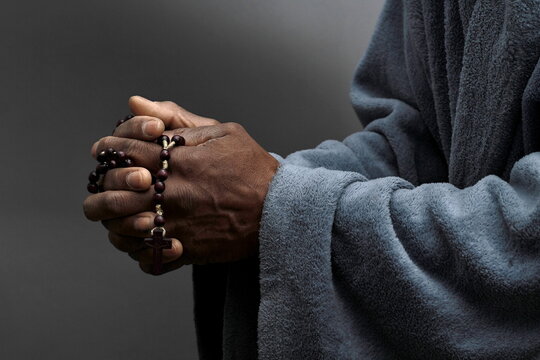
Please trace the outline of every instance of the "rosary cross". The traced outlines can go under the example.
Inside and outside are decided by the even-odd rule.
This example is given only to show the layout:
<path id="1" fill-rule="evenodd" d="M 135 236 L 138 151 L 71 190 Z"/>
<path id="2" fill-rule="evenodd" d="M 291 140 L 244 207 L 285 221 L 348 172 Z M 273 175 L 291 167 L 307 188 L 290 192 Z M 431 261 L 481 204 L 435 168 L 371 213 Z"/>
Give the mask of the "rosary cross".
<path id="1" fill-rule="evenodd" d="M 165 230 L 162 228 L 156 228 L 152 230 L 152 237 L 144 239 L 145 244 L 153 249 L 153 265 L 152 272 L 154 275 L 158 275 L 162 273 L 162 253 L 163 249 L 172 249 L 172 240 L 168 238 L 164 238 L 165 234 Z"/>

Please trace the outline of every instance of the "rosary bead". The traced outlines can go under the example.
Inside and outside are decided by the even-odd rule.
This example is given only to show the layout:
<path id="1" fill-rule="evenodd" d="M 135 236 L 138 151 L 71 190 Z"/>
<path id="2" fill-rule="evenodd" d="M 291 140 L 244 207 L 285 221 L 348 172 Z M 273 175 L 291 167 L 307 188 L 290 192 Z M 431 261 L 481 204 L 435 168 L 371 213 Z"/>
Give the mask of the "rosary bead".
<path id="1" fill-rule="evenodd" d="M 117 167 L 118 165 L 116 160 L 110 160 L 108 163 L 108 167 L 109 169 L 113 169 Z"/>
<path id="2" fill-rule="evenodd" d="M 159 215 L 158 215 L 154 218 L 154 222 L 155 226 L 160 227 L 164 226 L 165 224 L 165 218 L 163 216 Z"/>
<path id="3" fill-rule="evenodd" d="M 122 161 L 124 161 L 126 159 L 126 155 L 125 152 L 121 151 L 117 151 L 116 156 L 117 160 Z"/>
<path id="4" fill-rule="evenodd" d="M 169 137 L 166 135 L 162 135 L 157 138 L 157 143 L 160 145 L 162 145 L 165 140 L 167 143 L 167 145 L 170 141 Z"/>
<path id="5" fill-rule="evenodd" d="M 99 192 L 98 191 L 99 189 L 97 184 L 92 182 L 87 185 L 87 189 L 89 192 L 94 194 Z"/>
<path id="6" fill-rule="evenodd" d="M 116 156 L 116 151 L 112 148 L 108 148 L 106 151 L 107 158 L 110 159 L 114 158 L 115 154 Z"/>
<path id="7" fill-rule="evenodd" d="M 123 120 L 125 121 L 129 120 L 135 116 L 132 114 L 130 114 L 126 116 Z"/>
<path id="8" fill-rule="evenodd" d="M 178 135 L 175 135 L 170 139 L 175 142 L 175 146 L 184 146 L 185 144 L 185 140 L 182 136 Z"/>
<path id="9" fill-rule="evenodd" d="M 159 205 L 164 203 L 164 200 L 165 198 L 163 193 L 155 193 L 152 198 L 152 202 L 154 206 Z"/>
<path id="10" fill-rule="evenodd" d="M 106 163 L 101 163 L 96 166 L 96 170 L 95 170 L 97 174 L 101 175 L 105 174 L 108 170 L 108 164 Z"/>
<path id="11" fill-rule="evenodd" d="M 105 162 L 107 159 L 107 155 L 105 151 L 101 151 L 97 156 L 97 161 L 100 162 Z"/>
<path id="12" fill-rule="evenodd" d="M 90 183 L 97 183 L 97 182 L 99 179 L 99 175 L 94 171 L 92 171 L 89 175 L 88 180 L 89 178 Z"/>
<path id="13" fill-rule="evenodd" d="M 164 149 L 162 149 L 160 154 L 160 158 L 162 161 L 169 160 L 170 158 L 170 154 L 168 150 Z"/>
<path id="14" fill-rule="evenodd" d="M 162 181 L 166 180 L 168 178 L 168 174 L 167 170 L 163 169 L 160 169 L 156 174 L 156 178 Z"/>
<path id="15" fill-rule="evenodd" d="M 133 162 L 132 161 L 130 158 L 126 158 L 123 162 L 123 163 L 126 167 L 130 167 L 133 166 Z"/>
<path id="16" fill-rule="evenodd" d="M 156 181 L 156 183 L 154 185 L 154 191 L 157 193 L 163 193 L 165 190 L 165 183 L 161 181 Z"/>

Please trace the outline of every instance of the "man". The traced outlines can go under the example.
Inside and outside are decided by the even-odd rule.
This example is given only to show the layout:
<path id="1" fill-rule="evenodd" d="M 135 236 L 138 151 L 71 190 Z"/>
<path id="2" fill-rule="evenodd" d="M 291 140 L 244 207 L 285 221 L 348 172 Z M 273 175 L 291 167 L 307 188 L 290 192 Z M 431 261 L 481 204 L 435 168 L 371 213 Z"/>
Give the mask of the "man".
<path id="1" fill-rule="evenodd" d="M 370 45 L 357 71 L 351 93 L 353 105 L 366 129 L 341 141 L 325 141 L 315 149 L 293 153 L 285 159 L 268 154 L 237 124 L 223 124 L 191 114 L 172 103 L 152 102 L 139 97 L 130 98 L 130 107 L 136 117 L 118 128 L 113 137 L 104 138 L 94 145 L 93 154 L 109 147 L 127 151 L 142 168 L 119 169 L 107 173 L 104 184 L 106 192 L 90 196 L 85 202 L 86 215 L 93 220 L 102 220 L 110 232 L 110 239 L 120 250 L 127 251 L 148 272 L 152 257 L 141 241 L 151 228 L 150 173 L 157 170 L 159 146 L 148 142 L 162 133 L 184 135 L 188 146 L 171 151 L 171 173 L 166 194 L 167 232 L 177 239 L 165 255 L 168 271 L 185 264 L 226 263 L 194 267 L 197 328 L 201 358 L 324 359 L 531 359 L 540 357 L 540 86 L 540 1 L 468 1 L 388 0 Z"/>

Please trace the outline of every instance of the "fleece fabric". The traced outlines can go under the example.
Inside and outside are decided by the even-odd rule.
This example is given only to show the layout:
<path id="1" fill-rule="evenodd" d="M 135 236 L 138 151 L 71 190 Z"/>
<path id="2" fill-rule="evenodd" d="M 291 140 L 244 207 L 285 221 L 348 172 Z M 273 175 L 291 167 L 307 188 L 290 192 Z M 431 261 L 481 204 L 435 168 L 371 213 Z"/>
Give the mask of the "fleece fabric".
<path id="1" fill-rule="evenodd" d="M 341 141 L 326 141 L 314 149 L 297 152 L 282 160 L 266 197 L 261 224 L 259 259 L 233 264 L 194 268 L 197 327 L 201 359 L 268 359 L 540 359 L 540 0 L 387 0 L 369 48 L 358 66 L 351 92 L 352 103 L 365 129 Z"/>

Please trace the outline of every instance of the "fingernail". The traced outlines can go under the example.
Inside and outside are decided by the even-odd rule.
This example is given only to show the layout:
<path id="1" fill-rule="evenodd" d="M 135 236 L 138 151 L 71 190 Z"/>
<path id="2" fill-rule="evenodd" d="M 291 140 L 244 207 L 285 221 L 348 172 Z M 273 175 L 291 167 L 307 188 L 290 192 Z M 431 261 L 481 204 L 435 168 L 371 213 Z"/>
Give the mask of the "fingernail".
<path id="1" fill-rule="evenodd" d="M 154 120 L 146 122 L 142 125 L 142 130 L 144 135 L 148 137 L 152 137 L 153 138 L 157 132 L 159 126 L 159 122 L 157 120 Z"/>
<path id="2" fill-rule="evenodd" d="M 139 171 L 136 171 L 129 173 L 126 178 L 126 182 L 128 186 L 132 189 L 137 189 L 139 188 L 141 183 L 142 183 L 142 175 Z"/>

